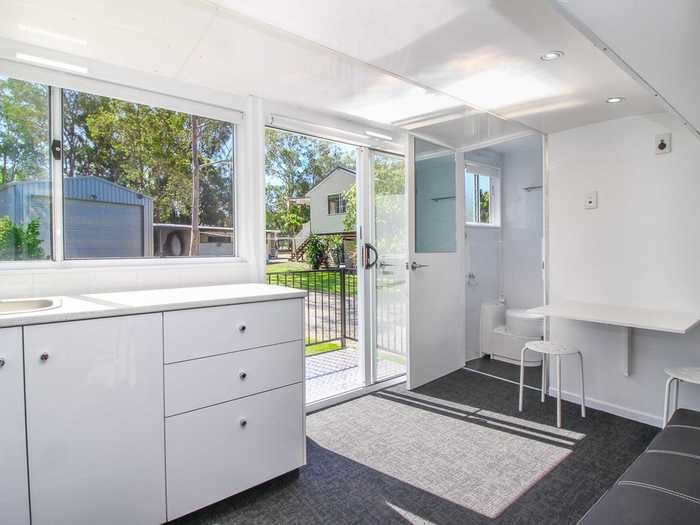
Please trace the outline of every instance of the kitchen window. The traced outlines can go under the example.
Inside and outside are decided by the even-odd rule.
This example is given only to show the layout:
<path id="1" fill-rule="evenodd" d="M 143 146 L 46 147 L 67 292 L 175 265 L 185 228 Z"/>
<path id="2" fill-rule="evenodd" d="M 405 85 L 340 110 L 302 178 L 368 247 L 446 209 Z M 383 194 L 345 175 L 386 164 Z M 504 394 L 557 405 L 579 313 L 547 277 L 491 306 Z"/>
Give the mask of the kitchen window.
<path id="1" fill-rule="evenodd" d="M 177 258 L 232 258 L 237 255 L 235 171 L 236 119 L 226 120 L 236 112 L 157 94 L 87 82 L 99 93 L 118 93 L 115 97 L 0 76 L 0 261 Z"/>
<path id="2" fill-rule="evenodd" d="M 49 144 L 50 112 L 49 88 L 45 85 L 0 76 L 0 261 L 30 261 L 52 259 L 52 194 Z"/>

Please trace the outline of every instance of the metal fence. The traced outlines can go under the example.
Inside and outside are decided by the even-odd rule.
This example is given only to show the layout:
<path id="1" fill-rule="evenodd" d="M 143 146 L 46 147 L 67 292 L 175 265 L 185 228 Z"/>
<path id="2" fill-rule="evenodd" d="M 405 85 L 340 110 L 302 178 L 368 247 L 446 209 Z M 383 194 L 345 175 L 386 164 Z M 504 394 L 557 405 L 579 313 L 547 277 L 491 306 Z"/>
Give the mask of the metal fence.
<path id="1" fill-rule="evenodd" d="M 342 347 L 346 347 L 346 340 L 357 341 L 358 320 L 357 305 L 357 275 L 355 269 L 340 268 L 336 269 L 282 272 L 267 274 L 267 283 L 300 289 L 307 291 L 307 295 L 305 299 L 305 337 L 307 345 L 333 341 L 340 341 Z"/>

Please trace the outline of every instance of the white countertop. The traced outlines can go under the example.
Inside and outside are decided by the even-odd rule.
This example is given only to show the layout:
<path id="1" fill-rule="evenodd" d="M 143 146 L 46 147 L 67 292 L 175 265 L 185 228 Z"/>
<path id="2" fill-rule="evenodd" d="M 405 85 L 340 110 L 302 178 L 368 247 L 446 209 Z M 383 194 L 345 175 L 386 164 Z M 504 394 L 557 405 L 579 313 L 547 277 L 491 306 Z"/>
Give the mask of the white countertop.
<path id="1" fill-rule="evenodd" d="M 69 296 L 43 297 L 39 299 L 58 299 L 62 304 L 58 307 L 41 311 L 12 314 L 0 314 L 0 328 L 18 326 L 137 314 L 201 307 L 226 305 L 304 297 L 307 292 L 297 289 L 263 284 L 251 283 L 211 286 L 131 291 L 77 295 Z"/>
<path id="2" fill-rule="evenodd" d="M 527 311 L 549 317 L 561 318 L 634 328 L 681 334 L 685 334 L 700 323 L 700 313 L 685 313 L 600 304 L 577 302 L 563 302 L 551 304 L 530 309 Z"/>

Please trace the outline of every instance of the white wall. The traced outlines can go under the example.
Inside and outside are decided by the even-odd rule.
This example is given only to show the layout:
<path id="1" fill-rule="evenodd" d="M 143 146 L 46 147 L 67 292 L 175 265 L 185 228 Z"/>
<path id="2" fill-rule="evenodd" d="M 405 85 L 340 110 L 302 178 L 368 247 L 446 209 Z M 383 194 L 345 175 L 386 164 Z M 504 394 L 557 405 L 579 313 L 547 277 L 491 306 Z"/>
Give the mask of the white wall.
<path id="1" fill-rule="evenodd" d="M 502 151 L 503 157 L 502 209 L 503 275 L 504 294 L 508 308 L 527 308 L 543 304 L 542 245 L 543 229 L 543 190 L 524 191 L 525 187 L 537 186 L 543 184 L 542 137 L 536 135 L 505 144 Z"/>
<path id="2" fill-rule="evenodd" d="M 310 196 L 311 218 L 311 232 L 315 234 L 342 233 L 345 230 L 343 222 L 346 214 L 336 214 L 332 215 L 328 213 L 328 195 L 342 194 L 350 189 L 356 183 L 356 176 L 344 170 L 338 169 L 329 175 L 306 195 Z"/>
<path id="3" fill-rule="evenodd" d="M 609 121 L 554 134 L 549 137 L 549 251 L 550 301 L 575 300 L 676 311 L 700 311 L 700 142 L 677 121 L 664 113 Z M 551 326 L 551 339 L 578 345 L 584 353 L 587 394 L 593 406 L 643 421 L 659 423 L 663 410 L 664 368 L 675 366 L 700 366 L 700 329 L 684 336 L 634 330 L 632 376 L 622 375 L 622 328 L 553 319 Z M 657 156 L 654 151 L 655 134 L 673 131 L 672 154 Z M 700 409 L 700 387 L 684 384 L 681 389 L 681 404 Z M 564 366 L 563 388 L 576 393 L 579 388 L 572 362 Z M 584 210 L 584 191 L 598 191 L 599 208 L 595 210 Z"/>
<path id="4" fill-rule="evenodd" d="M 479 226 L 466 226 L 465 230 L 466 240 L 465 252 L 466 262 L 465 269 L 467 273 L 471 272 L 476 276 L 467 287 L 466 294 L 467 345 L 466 346 L 467 360 L 479 357 L 480 348 L 479 341 L 480 312 L 481 304 L 498 300 L 500 279 L 499 252 L 500 233 L 498 228 Z M 490 149 L 483 149 L 465 153 L 465 162 L 475 162 L 503 168 L 503 155 Z"/>
<path id="5" fill-rule="evenodd" d="M 518 308 L 534 307 L 543 303 L 542 255 L 541 246 L 543 231 L 543 192 L 539 190 L 526 192 L 523 187 L 542 185 L 542 138 L 538 135 L 519 139 L 497 146 L 464 154 L 468 161 L 483 163 L 501 168 L 501 228 L 467 226 L 466 268 L 477 277 L 467 289 L 467 359 L 479 357 L 479 342 L 480 308 L 482 303 L 498 301 L 501 280 L 507 307 Z M 499 246 L 502 242 L 502 252 L 499 260 Z"/>

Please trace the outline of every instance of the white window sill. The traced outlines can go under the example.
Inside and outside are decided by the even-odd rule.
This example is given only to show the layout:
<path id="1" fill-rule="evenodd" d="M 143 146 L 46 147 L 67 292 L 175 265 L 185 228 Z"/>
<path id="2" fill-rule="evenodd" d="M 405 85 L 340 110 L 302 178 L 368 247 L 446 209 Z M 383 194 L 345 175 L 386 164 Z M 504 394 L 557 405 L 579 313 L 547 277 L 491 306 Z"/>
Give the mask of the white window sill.
<path id="1" fill-rule="evenodd" d="M 190 258 L 186 257 L 178 258 L 141 258 L 119 259 L 95 259 L 55 261 L 14 261 L 0 262 L 0 271 L 44 272 L 54 270 L 58 270 L 82 268 L 104 268 L 117 269 L 122 268 L 165 267 L 178 267 L 182 268 L 212 265 L 235 264 L 248 264 L 247 260 L 240 257 L 212 257 Z"/>

